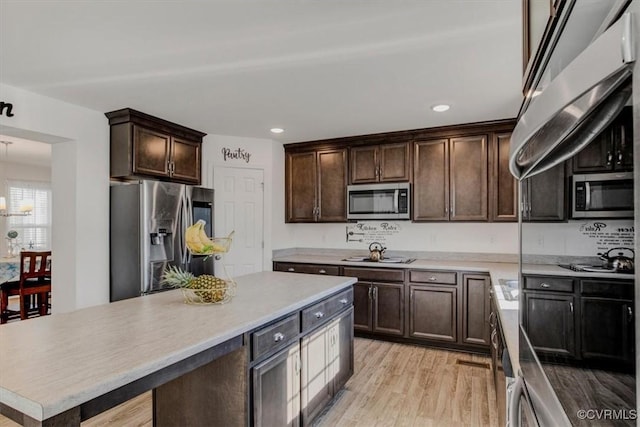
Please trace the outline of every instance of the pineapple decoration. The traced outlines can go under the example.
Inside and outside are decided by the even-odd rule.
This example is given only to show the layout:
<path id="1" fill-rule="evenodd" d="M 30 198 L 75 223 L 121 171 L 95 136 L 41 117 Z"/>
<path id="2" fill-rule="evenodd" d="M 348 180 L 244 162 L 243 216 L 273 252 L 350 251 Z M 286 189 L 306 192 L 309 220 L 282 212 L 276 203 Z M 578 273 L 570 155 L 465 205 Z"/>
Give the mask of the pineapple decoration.
<path id="1" fill-rule="evenodd" d="M 230 278 L 226 280 L 212 275 L 204 275 L 196 276 L 176 266 L 168 266 L 163 273 L 162 280 L 164 284 L 181 289 L 186 303 L 193 304 L 221 304 L 229 301 L 235 294 L 236 283 Z M 193 254 L 202 255 L 214 255 L 218 256 L 228 252 L 233 236 L 233 230 L 227 237 L 210 239 L 204 232 L 204 221 L 201 220 L 187 229 L 185 234 L 187 247 Z M 226 277 L 229 277 L 223 262 L 223 269 Z"/>

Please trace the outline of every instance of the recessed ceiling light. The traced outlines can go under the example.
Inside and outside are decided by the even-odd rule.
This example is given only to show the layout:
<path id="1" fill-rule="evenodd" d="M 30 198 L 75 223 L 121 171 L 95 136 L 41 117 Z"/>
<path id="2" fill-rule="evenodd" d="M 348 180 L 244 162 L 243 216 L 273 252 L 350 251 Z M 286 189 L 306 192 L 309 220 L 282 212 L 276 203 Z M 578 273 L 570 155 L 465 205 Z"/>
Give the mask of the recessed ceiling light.
<path id="1" fill-rule="evenodd" d="M 279 134 L 284 132 L 284 129 L 280 128 L 271 128 L 270 131 L 275 134 Z"/>
<path id="2" fill-rule="evenodd" d="M 442 112 L 446 111 L 450 109 L 450 106 L 446 104 L 440 104 L 432 107 L 432 110 L 436 112 Z"/>

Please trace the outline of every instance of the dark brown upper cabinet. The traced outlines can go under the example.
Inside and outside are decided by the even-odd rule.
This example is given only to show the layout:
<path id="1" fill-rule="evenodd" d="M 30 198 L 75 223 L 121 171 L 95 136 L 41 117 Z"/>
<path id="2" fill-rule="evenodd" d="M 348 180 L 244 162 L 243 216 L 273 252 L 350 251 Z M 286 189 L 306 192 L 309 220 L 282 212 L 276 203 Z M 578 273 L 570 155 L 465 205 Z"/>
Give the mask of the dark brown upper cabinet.
<path id="1" fill-rule="evenodd" d="M 554 222 L 561 222 L 566 220 L 567 204 L 565 186 L 565 163 L 561 163 L 546 171 L 522 181 L 523 202 L 522 205 L 522 220 L 528 222 L 543 221 Z"/>
<path id="2" fill-rule="evenodd" d="M 443 139 L 414 142 L 414 221 L 488 221 L 488 144 L 486 134 Z"/>
<path id="3" fill-rule="evenodd" d="M 416 141 L 414 145 L 413 217 L 414 221 L 445 221 L 449 219 L 449 139 L 437 139 L 436 140 Z"/>
<path id="4" fill-rule="evenodd" d="M 347 153 L 347 148 L 333 149 L 308 151 L 304 152 L 287 152 L 285 159 L 286 172 L 285 176 L 286 194 L 286 222 L 346 222 Z"/>
<path id="5" fill-rule="evenodd" d="M 586 147 L 573 158 L 573 172 L 578 173 L 604 172 L 621 171 L 628 171 L 633 170 L 633 130 L 632 107 L 625 107 L 617 118 L 605 129 Z"/>
<path id="6" fill-rule="evenodd" d="M 491 139 L 489 148 L 490 162 L 489 207 L 489 215 L 491 221 L 500 222 L 515 222 L 518 218 L 518 187 L 517 182 L 509 170 L 509 163 L 510 141 L 511 133 L 496 133 Z"/>
<path id="7" fill-rule="evenodd" d="M 343 181 L 356 184 L 382 182 L 412 182 L 413 221 L 517 221 L 517 185 L 509 170 L 509 142 L 515 119 L 497 121 L 430 128 L 289 144 L 285 144 L 286 174 L 286 222 L 346 222 L 346 190 L 338 188 Z"/>
<path id="8" fill-rule="evenodd" d="M 350 180 L 351 184 L 383 182 L 394 182 L 409 181 L 410 177 L 410 144 L 406 142 L 375 145 L 359 146 L 350 148 L 351 163 L 350 168 L 351 176 Z"/>
<path id="9" fill-rule="evenodd" d="M 109 118 L 110 130 L 110 172 L 111 178 L 121 179 L 140 178 L 151 178 L 199 185 L 201 181 L 201 152 L 202 138 L 207 134 L 127 108 L 104 114 Z"/>

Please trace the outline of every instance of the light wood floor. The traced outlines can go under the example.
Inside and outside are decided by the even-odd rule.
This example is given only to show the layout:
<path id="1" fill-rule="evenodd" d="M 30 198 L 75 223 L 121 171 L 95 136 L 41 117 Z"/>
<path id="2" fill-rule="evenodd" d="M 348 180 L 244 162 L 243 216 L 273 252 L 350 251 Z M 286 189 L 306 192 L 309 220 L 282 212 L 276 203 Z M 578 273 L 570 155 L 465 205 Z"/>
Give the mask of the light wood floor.
<path id="1" fill-rule="evenodd" d="M 359 338 L 355 339 L 355 373 L 332 404 L 321 416 L 315 424 L 319 427 L 348 426 L 421 426 L 497 426 L 497 410 L 489 357 L 419 347 Z M 148 392 L 81 424 L 84 426 L 152 426 L 151 392 Z M 18 425 L 0 415 L 0 427 L 12 427 Z"/>

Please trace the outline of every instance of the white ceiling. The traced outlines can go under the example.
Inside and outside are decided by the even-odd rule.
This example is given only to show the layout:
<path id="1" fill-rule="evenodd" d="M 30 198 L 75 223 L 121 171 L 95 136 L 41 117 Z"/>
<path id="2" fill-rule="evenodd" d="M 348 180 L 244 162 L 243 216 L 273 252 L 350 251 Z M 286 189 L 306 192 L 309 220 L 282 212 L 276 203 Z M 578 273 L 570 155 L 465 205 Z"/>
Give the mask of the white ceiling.
<path id="1" fill-rule="evenodd" d="M 411 1 L 389 0 L 265 0 L 157 1 L 140 0 L 80 1 L 59 0 L 31 1 L 0 0 L 0 81 L 103 112 L 129 107 L 209 133 L 266 138 L 289 142 L 516 117 L 521 100 L 521 0 L 433 0 Z M 446 113 L 433 113 L 431 105 L 448 102 L 453 107 Z M 277 137 L 268 131 L 275 126 L 287 129 Z"/>

